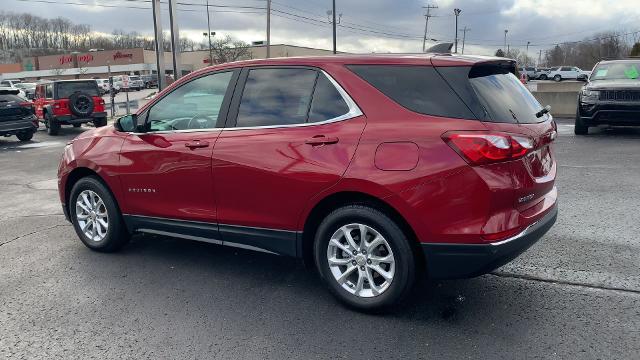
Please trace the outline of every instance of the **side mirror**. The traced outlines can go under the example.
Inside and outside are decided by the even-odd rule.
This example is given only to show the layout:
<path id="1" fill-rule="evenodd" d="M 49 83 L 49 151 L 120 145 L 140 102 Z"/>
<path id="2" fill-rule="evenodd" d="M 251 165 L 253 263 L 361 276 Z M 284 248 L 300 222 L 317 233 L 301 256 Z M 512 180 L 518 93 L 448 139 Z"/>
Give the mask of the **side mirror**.
<path id="1" fill-rule="evenodd" d="M 121 117 L 115 121 L 115 125 L 116 129 L 120 131 L 127 132 L 144 132 L 144 124 L 138 124 L 138 118 L 136 114 L 130 114 Z"/>

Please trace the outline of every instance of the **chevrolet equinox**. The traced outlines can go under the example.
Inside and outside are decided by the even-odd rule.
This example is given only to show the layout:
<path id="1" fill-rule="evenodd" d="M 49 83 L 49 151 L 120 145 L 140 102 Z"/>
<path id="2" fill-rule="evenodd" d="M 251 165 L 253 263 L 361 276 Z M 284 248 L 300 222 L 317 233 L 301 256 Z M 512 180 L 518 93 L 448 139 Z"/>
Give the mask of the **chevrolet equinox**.
<path id="1" fill-rule="evenodd" d="M 112 125 L 84 132 L 66 146 L 58 171 L 60 199 L 65 213 L 83 243 L 94 251 L 111 252 L 123 247 L 133 233 L 157 234 L 296 257 L 314 265 L 331 292 L 344 303 L 360 310 L 375 310 L 395 304 L 409 293 L 417 275 L 438 279 L 480 276 L 512 260 L 543 236 L 556 220 L 556 164 L 552 147 L 557 128 L 551 116 L 515 77 L 515 62 L 501 58 L 422 54 L 309 57 L 242 61 L 209 67 L 180 78 L 135 114 L 120 118 Z"/>

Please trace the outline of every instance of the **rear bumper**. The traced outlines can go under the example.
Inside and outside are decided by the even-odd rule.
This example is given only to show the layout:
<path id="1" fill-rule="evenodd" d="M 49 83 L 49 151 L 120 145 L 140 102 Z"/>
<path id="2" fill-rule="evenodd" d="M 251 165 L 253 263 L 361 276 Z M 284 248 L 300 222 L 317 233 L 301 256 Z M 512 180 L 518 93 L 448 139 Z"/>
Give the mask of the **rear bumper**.
<path id="1" fill-rule="evenodd" d="M 550 229 L 557 219 L 557 205 L 553 206 L 545 216 L 517 235 L 505 240 L 494 243 L 486 244 L 436 244 L 422 243 L 422 248 L 426 261 L 429 278 L 440 279 L 465 278 L 477 276 L 487 273 L 513 260 L 536 242 Z"/>
<path id="2" fill-rule="evenodd" d="M 56 116 L 55 119 L 62 124 L 80 124 L 94 121 L 97 118 L 103 118 L 107 116 L 107 112 L 94 112 L 91 116 L 82 118 L 71 115 Z"/>
<path id="3" fill-rule="evenodd" d="M 29 118 L 21 119 L 17 120 L 5 121 L 0 122 L 0 135 L 13 135 L 18 133 L 31 132 L 35 132 L 38 127 L 38 123 L 36 117 L 31 117 Z"/>

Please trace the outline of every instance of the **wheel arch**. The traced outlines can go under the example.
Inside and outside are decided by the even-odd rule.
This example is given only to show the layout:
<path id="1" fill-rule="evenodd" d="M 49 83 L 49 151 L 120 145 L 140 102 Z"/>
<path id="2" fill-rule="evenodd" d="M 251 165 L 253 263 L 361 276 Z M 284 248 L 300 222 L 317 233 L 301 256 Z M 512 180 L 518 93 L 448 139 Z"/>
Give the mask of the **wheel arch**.
<path id="1" fill-rule="evenodd" d="M 71 191 L 76 183 L 81 179 L 86 177 L 91 176 L 95 178 L 103 184 L 109 193 L 112 197 L 114 202 L 119 210 L 121 210 L 118 200 L 113 191 L 106 180 L 96 171 L 88 167 L 76 167 L 66 176 L 66 180 L 64 186 L 64 195 L 65 203 L 70 208 L 70 199 Z"/>
<path id="2" fill-rule="evenodd" d="M 417 236 L 413 229 L 396 208 L 387 202 L 380 198 L 367 193 L 356 191 L 341 191 L 330 194 L 319 200 L 311 210 L 305 220 L 299 243 L 299 255 L 307 266 L 312 266 L 313 262 L 313 244 L 316 231 L 323 219 L 332 211 L 343 206 L 354 204 L 358 204 L 370 206 L 379 210 L 389 217 L 398 225 L 409 240 L 415 256 L 417 263 L 419 269 L 423 268 L 424 261 Z"/>

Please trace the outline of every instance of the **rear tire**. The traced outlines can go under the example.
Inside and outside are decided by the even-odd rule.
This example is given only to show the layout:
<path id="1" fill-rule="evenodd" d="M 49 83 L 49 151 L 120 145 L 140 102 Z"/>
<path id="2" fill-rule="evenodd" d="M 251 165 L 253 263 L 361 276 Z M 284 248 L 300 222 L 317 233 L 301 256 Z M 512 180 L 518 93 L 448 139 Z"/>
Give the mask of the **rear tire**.
<path id="1" fill-rule="evenodd" d="M 539 79 L 542 80 L 547 80 L 547 75 L 543 75 L 545 74 L 541 75 L 540 75 Z"/>
<path id="2" fill-rule="evenodd" d="M 93 121 L 93 123 L 96 128 L 106 126 L 107 124 L 107 119 L 103 117 L 104 118 L 95 118 Z"/>
<path id="3" fill-rule="evenodd" d="M 129 242 L 130 236 L 123 221 L 121 213 L 113 197 L 107 187 L 97 178 L 93 176 L 89 176 L 80 179 L 72 188 L 68 206 L 71 220 L 75 230 L 83 243 L 90 249 L 101 252 L 116 252 Z"/>
<path id="4" fill-rule="evenodd" d="M 34 133 L 32 132 L 24 132 L 16 134 L 16 136 L 19 140 L 20 141 L 24 142 L 29 141 L 33 138 Z"/>
<path id="5" fill-rule="evenodd" d="M 412 288 L 415 280 L 416 266 L 415 257 L 409 240 L 397 224 L 382 212 L 372 207 L 360 205 L 350 205 L 333 210 L 320 224 L 315 235 L 314 248 L 315 264 L 323 280 L 333 295 L 348 306 L 361 311 L 377 311 L 386 309 L 396 304 L 406 297 Z M 348 241 L 347 232 L 353 241 Z M 363 246 L 361 238 L 366 239 Z"/>
<path id="6" fill-rule="evenodd" d="M 56 119 L 52 117 L 49 113 L 45 113 L 45 125 L 47 129 L 47 134 L 53 136 L 58 135 L 61 126 Z"/>

